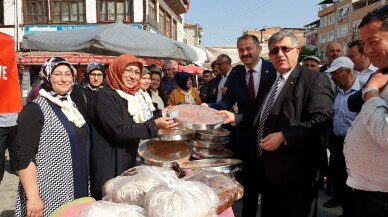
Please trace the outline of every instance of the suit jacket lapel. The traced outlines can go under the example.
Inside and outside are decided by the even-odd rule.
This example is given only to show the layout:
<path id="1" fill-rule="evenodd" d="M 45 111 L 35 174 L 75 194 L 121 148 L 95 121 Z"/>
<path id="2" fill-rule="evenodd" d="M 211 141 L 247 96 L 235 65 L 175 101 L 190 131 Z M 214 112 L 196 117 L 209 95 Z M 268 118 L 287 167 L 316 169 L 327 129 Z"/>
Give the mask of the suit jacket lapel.
<path id="1" fill-rule="evenodd" d="M 260 81 L 260 85 L 256 99 L 256 106 L 258 106 L 258 109 L 255 115 L 254 122 L 254 127 L 258 121 L 259 120 L 262 108 L 262 107 L 269 92 L 272 86 L 276 79 L 276 73 L 268 73 L 268 71 L 264 73 L 263 73 Z"/>
<path id="2" fill-rule="evenodd" d="M 297 79 L 299 76 L 301 72 L 302 67 L 298 64 L 297 64 L 291 73 L 285 84 L 282 89 L 277 98 L 271 111 L 275 111 L 279 109 L 281 109 L 281 103 L 285 98 L 286 96 L 292 92 L 292 89 L 295 84 Z"/>

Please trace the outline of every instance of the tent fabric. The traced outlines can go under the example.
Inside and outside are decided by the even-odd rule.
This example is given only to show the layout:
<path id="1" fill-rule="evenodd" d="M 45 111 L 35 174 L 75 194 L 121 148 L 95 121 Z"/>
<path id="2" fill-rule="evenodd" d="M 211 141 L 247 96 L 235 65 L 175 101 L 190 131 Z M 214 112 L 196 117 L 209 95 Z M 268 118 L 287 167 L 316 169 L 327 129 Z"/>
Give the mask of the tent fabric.
<path id="1" fill-rule="evenodd" d="M 1 46 L 0 53 L 0 97 L 1 101 L 0 106 L 0 113 L 11 113 L 20 112 L 22 108 L 22 101 L 20 88 L 18 74 L 18 70 L 16 62 L 14 41 L 12 37 L 6 34 L 0 32 L 0 42 Z"/>
<path id="2" fill-rule="evenodd" d="M 115 23 L 101 25 L 91 28 L 58 31 L 25 35 L 23 36 L 22 49 L 45 51 L 66 51 L 83 52 L 95 54 L 116 56 L 127 53 L 132 54 L 138 57 L 161 59 L 173 59 L 189 61 L 198 61 L 206 57 L 205 53 L 199 49 L 171 39 L 164 36 L 155 34 L 147 31 L 134 28 L 119 21 Z"/>

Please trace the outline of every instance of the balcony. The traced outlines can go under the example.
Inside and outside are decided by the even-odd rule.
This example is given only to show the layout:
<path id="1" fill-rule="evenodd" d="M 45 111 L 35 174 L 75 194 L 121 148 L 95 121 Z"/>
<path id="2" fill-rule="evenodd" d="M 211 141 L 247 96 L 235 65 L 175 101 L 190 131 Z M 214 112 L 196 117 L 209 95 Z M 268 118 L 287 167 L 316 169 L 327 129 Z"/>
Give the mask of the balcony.
<path id="1" fill-rule="evenodd" d="M 179 14 L 183 14 L 187 12 L 187 5 L 186 7 L 187 1 L 179 0 L 164 0 L 164 1 L 175 13 L 179 15 Z"/>

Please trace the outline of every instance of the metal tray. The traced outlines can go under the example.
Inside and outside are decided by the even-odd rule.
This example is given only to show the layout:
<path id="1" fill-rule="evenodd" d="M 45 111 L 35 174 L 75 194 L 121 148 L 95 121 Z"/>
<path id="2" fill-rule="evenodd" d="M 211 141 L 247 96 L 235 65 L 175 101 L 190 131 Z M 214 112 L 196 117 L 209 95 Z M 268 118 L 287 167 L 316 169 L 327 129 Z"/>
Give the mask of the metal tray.
<path id="1" fill-rule="evenodd" d="M 172 111 L 177 110 L 179 110 L 179 115 L 175 118 L 177 122 L 178 122 L 184 127 L 192 129 L 199 130 L 217 129 L 221 127 L 226 118 L 226 116 L 217 114 L 218 110 L 207 107 L 203 107 L 199 105 L 194 105 L 185 104 L 181 105 L 178 105 L 171 108 Z M 203 120 L 207 120 L 202 123 L 192 121 L 188 121 L 184 119 L 182 119 L 182 115 L 187 115 L 187 110 L 191 110 L 189 111 L 194 115 L 200 116 Z M 219 117 L 219 121 L 213 122 L 209 121 L 213 116 L 217 116 Z M 181 110 L 178 109 L 185 109 L 185 111 Z"/>
<path id="2" fill-rule="evenodd" d="M 192 139 L 195 135 L 195 130 L 187 128 L 181 127 L 178 128 L 175 128 L 167 130 L 160 129 L 159 128 L 157 137 L 153 138 L 154 140 L 169 141 L 173 141 L 188 140 Z"/>
<path id="3" fill-rule="evenodd" d="M 213 170 L 229 174 L 232 176 L 237 171 L 242 169 L 242 160 L 226 158 L 222 158 L 220 159 L 207 159 L 197 160 L 186 162 L 180 165 L 180 167 L 184 172 L 188 173 L 191 171 L 196 169 Z"/>
<path id="4" fill-rule="evenodd" d="M 223 128 L 219 128 L 219 129 L 198 130 L 196 132 L 195 137 L 200 139 L 207 140 L 217 141 L 221 141 L 225 140 L 229 138 L 230 131 Z"/>
<path id="5" fill-rule="evenodd" d="M 138 153 L 142 163 L 147 165 L 165 167 L 176 167 L 183 163 L 188 161 L 191 155 L 191 147 L 189 143 L 185 141 L 166 141 L 148 140 L 144 140 L 139 144 Z"/>
<path id="6" fill-rule="evenodd" d="M 192 149 L 192 157 L 199 159 L 216 158 L 226 158 L 231 157 L 233 156 L 233 152 L 227 149 L 219 150 L 214 149 L 210 149 L 194 147 Z"/>
<path id="7" fill-rule="evenodd" d="M 194 147 L 201 148 L 212 149 L 221 150 L 225 149 L 225 145 L 229 143 L 227 142 L 217 142 L 206 140 L 197 140 L 193 139 L 195 140 L 190 140 L 190 144 Z"/>

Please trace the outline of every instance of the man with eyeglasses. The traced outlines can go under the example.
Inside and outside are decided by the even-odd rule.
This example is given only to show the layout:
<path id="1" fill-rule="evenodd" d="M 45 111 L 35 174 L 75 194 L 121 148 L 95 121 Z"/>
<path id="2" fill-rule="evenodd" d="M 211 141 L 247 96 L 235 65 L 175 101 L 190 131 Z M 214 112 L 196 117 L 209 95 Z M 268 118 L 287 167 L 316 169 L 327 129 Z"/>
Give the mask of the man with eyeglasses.
<path id="1" fill-rule="evenodd" d="M 174 65 L 172 60 L 164 60 L 162 64 L 162 68 L 163 76 L 161 80 L 161 85 L 163 92 L 163 101 L 166 106 L 166 104 L 167 102 L 171 93 L 177 86 L 177 84 L 175 80 L 174 79 Z"/>
<path id="2" fill-rule="evenodd" d="M 343 212 L 341 217 L 352 217 L 354 208 L 353 205 L 353 198 L 352 189 L 345 185 L 347 176 L 345 160 L 343 152 L 344 141 L 346 134 L 352 123 L 357 115 L 357 112 L 352 112 L 348 110 L 347 101 L 349 96 L 359 90 L 364 85 L 354 75 L 354 63 L 347 57 L 337 57 L 332 63 L 329 69 L 324 72 L 329 73 L 336 86 L 334 106 L 333 128 L 330 133 L 329 139 L 330 161 L 330 166 L 333 179 L 333 185 L 335 192 L 337 198 L 342 207 Z"/>
<path id="3" fill-rule="evenodd" d="M 220 102 L 227 89 L 226 84 L 226 82 L 230 73 L 232 68 L 231 63 L 231 59 L 228 55 L 224 54 L 220 54 L 217 58 L 215 64 L 219 72 L 219 74 L 212 80 L 214 80 L 209 88 L 208 87 L 207 94 L 210 98 L 211 96 L 210 102 Z"/>
<path id="4" fill-rule="evenodd" d="M 262 185 L 261 216 L 265 217 L 272 216 L 282 216 L 305 217 L 309 216 L 312 203 L 316 194 L 313 187 L 317 173 L 320 157 L 320 138 L 326 131 L 331 123 L 333 110 L 333 93 L 328 77 L 321 73 L 316 73 L 298 64 L 298 59 L 300 52 L 298 39 L 292 32 L 280 31 L 271 36 L 268 42 L 270 57 L 277 73 L 271 76 L 270 81 L 259 88 L 264 92 L 269 94 L 262 94 L 258 96 L 258 110 L 253 121 L 254 137 L 256 141 L 251 152 L 258 153 L 258 162 L 256 171 L 261 172 L 260 178 L 265 179 L 255 184 Z M 226 122 L 235 122 L 236 130 L 253 126 L 247 124 L 252 123 L 251 116 L 223 112 L 228 116 Z M 263 169 L 259 170 L 261 164 Z"/>
<path id="5" fill-rule="evenodd" d="M 388 166 L 387 162 L 388 156 L 388 120 L 387 116 L 388 112 L 388 54 L 388 5 L 383 5 L 368 13 L 362 20 L 359 26 L 360 32 L 360 39 L 364 46 L 365 55 L 370 58 L 373 65 L 379 68 L 369 80 L 365 86 L 360 92 L 359 98 L 362 98 L 364 102 L 359 113 L 354 121 L 345 138 L 344 151 L 348 176 L 346 184 L 353 189 L 354 201 L 354 208 L 355 217 L 367 216 L 382 217 L 388 216 Z"/>
<path id="6" fill-rule="evenodd" d="M 230 110 L 237 102 L 238 112 L 246 116 L 251 125 L 247 125 L 248 127 L 236 129 L 236 134 L 234 153 L 234 157 L 243 160 L 242 183 L 245 189 L 243 200 L 242 216 L 256 216 L 258 205 L 258 197 L 261 185 L 261 179 L 259 175 L 258 169 L 261 165 L 258 159 L 256 150 L 253 153 L 250 146 L 254 143 L 252 135 L 253 134 L 252 123 L 254 116 L 257 111 L 260 95 L 264 95 L 267 93 L 262 89 L 268 82 L 271 77 L 276 71 L 271 62 L 265 60 L 260 57 L 262 49 L 256 36 L 246 34 L 237 39 L 237 46 L 240 59 L 244 64 L 235 66 L 230 73 L 227 84 L 227 90 L 220 102 L 208 105 L 211 107 L 220 110 Z M 218 64 L 222 64 L 221 58 Z"/>

